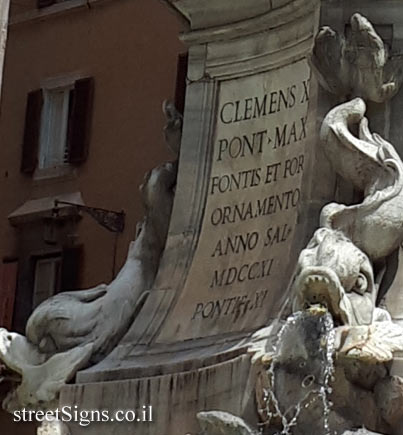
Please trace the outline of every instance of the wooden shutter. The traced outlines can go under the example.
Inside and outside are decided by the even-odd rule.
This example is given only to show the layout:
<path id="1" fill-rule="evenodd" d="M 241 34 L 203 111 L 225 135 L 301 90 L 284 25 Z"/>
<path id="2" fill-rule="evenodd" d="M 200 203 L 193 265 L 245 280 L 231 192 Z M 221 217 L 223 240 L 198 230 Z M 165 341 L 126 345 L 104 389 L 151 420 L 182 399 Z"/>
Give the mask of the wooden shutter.
<path id="1" fill-rule="evenodd" d="M 83 245 L 69 248 L 64 248 L 62 254 L 62 260 L 61 283 L 61 291 L 75 290 L 79 289 L 80 285 L 80 271 L 82 266 L 83 254 Z"/>
<path id="2" fill-rule="evenodd" d="M 57 0 L 37 0 L 37 6 L 38 8 L 42 8 L 47 7 L 57 2 L 55 1 Z"/>
<path id="3" fill-rule="evenodd" d="M 18 264 L 16 261 L 8 263 L 4 263 L 0 265 L 0 327 L 4 327 L 10 330 L 12 327 L 13 313 L 15 300 L 17 280 Z"/>
<path id="4" fill-rule="evenodd" d="M 90 137 L 91 117 L 92 113 L 94 86 L 94 78 L 86 78 L 76 81 L 74 90 L 71 94 L 69 114 L 69 118 L 67 144 L 68 162 L 72 164 L 81 164 L 87 159 Z"/>
<path id="5" fill-rule="evenodd" d="M 177 69 L 176 85 L 175 96 L 175 107 L 183 116 L 184 112 L 187 80 L 188 64 L 188 53 L 183 53 L 178 56 Z"/>
<path id="6" fill-rule="evenodd" d="M 33 173 L 37 165 L 41 122 L 41 115 L 43 103 L 43 95 L 41 89 L 28 93 L 25 120 L 25 126 L 21 165 L 21 172 L 31 174 Z"/>

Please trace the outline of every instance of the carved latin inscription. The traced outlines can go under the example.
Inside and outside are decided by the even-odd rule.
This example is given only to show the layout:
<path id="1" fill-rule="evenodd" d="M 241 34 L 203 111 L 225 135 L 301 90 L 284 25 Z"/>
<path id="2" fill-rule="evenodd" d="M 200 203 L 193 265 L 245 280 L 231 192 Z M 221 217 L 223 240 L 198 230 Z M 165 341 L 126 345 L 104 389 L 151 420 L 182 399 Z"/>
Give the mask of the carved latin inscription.
<path id="1" fill-rule="evenodd" d="M 302 198 L 302 179 L 307 163 L 309 83 L 310 72 L 305 60 L 281 69 L 253 76 L 221 83 L 218 97 L 215 133 L 210 155 L 211 163 L 204 216 L 197 248 L 184 290 L 171 316 L 169 324 L 174 325 L 174 330 L 165 330 L 159 340 L 178 340 L 253 329 L 263 325 L 278 307 L 287 288 L 283 278 L 296 261 L 293 245 L 299 208 Z"/>

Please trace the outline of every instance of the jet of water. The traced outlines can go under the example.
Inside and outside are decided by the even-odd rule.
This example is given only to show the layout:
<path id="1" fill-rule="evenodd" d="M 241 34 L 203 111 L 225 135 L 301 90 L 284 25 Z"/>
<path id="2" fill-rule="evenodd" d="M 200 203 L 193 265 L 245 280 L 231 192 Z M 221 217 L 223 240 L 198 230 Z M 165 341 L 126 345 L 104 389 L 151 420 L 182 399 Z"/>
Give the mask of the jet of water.
<path id="1" fill-rule="evenodd" d="M 308 408 L 314 402 L 315 396 L 320 398 L 323 405 L 323 421 L 324 435 L 331 435 L 329 420 L 331 405 L 330 397 L 332 390 L 330 384 L 334 371 L 334 361 L 335 335 L 333 319 L 330 313 L 326 311 L 310 310 L 296 312 L 291 315 L 279 331 L 277 341 L 274 347 L 273 357 L 267 372 L 270 383 L 270 388 L 264 390 L 265 411 L 268 419 L 263 425 L 268 426 L 274 418 L 280 419 L 282 428 L 278 435 L 291 435 L 293 427 L 297 426 L 301 411 Z M 320 335 L 318 340 L 310 340 L 309 333 L 303 334 L 304 338 L 310 341 L 309 346 L 317 346 L 315 353 L 321 360 L 319 374 L 309 373 L 303 379 L 301 385 L 301 392 L 313 385 L 318 380 L 319 387 L 310 390 L 285 411 L 282 411 L 276 391 L 276 370 L 281 367 L 282 361 L 288 357 L 287 353 L 286 342 L 289 338 L 295 336 L 299 328 L 306 328 L 307 323 L 312 322 L 317 322 L 317 329 Z M 303 367 L 302 362 L 299 367 Z"/>

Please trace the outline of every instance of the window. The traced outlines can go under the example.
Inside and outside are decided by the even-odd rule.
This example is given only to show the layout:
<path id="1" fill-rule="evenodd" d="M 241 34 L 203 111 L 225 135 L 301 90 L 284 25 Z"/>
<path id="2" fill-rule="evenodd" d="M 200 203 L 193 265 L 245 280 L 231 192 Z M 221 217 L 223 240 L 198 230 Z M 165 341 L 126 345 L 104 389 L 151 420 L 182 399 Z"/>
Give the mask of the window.
<path id="1" fill-rule="evenodd" d="M 29 93 L 27 100 L 21 167 L 22 173 L 33 174 L 37 169 L 41 171 L 70 164 L 79 165 L 86 160 L 88 152 L 93 94 L 93 78 L 85 78 L 73 82 L 69 85 L 36 90 Z"/>
<path id="2" fill-rule="evenodd" d="M 38 168 L 43 169 L 56 167 L 68 162 L 67 137 L 67 131 L 69 110 L 70 92 L 73 87 L 66 87 L 66 88 L 47 90 L 44 91 L 44 101 L 41 119 L 40 132 Z"/>
<path id="3" fill-rule="evenodd" d="M 43 258 L 37 258 L 35 262 L 34 282 L 33 297 L 33 306 L 34 308 L 47 299 L 58 292 L 60 287 L 61 265 L 61 255 L 52 256 Z"/>
<path id="4" fill-rule="evenodd" d="M 46 255 L 30 257 L 33 261 L 33 290 L 32 309 L 36 308 L 40 303 L 61 291 L 77 290 L 80 285 L 80 272 L 82 265 L 83 246 L 79 245 L 73 247 L 60 249 L 62 251 L 51 253 Z"/>

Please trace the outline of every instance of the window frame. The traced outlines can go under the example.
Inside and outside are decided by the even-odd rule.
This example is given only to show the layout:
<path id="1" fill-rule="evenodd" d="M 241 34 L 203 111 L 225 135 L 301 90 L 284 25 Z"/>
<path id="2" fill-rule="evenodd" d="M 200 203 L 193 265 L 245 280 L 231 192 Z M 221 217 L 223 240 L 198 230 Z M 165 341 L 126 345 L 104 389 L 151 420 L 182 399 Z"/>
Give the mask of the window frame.
<path id="1" fill-rule="evenodd" d="M 61 287 L 61 281 L 63 256 L 61 250 L 41 255 L 36 255 L 32 256 L 33 266 L 32 298 L 32 308 L 34 309 L 38 306 L 43 302 L 59 292 Z M 44 299 L 39 297 L 40 293 L 37 287 L 39 279 L 37 274 L 38 270 L 38 266 L 41 262 L 45 263 L 46 262 L 50 263 L 57 264 L 57 269 L 53 278 L 53 290 L 47 293 L 47 295 Z"/>
<path id="2" fill-rule="evenodd" d="M 93 121 L 93 112 L 95 80 L 93 76 L 81 73 L 73 73 L 68 75 L 50 78 L 42 81 L 39 89 L 27 93 L 25 120 L 20 171 L 36 180 L 74 175 L 76 167 L 83 165 L 87 161 L 91 139 L 91 133 Z M 63 138 L 60 142 L 59 153 L 60 161 L 55 164 L 46 164 L 44 156 L 46 147 L 49 149 L 48 141 L 44 135 L 46 127 L 45 121 L 50 118 L 47 114 L 51 113 L 49 102 L 52 93 L 63 89 L 69 92 L 60 122 L 55 118 L 64 131 Z M 60 128 L 53 129 L 53 135 L 56 139 Z M 52 133 L 52 127 L 49 131 Z"/>
<path id="3" fill-rule="evenodd" d="M 74 82 L 69 85 L 61 86 L 54 88 L 43 88 L 43 104 L 39 132 L 40 136 L 39 138 L 37 171 L 40 172 L 56 170 L 58 168 L 69 167 L 68 156 L 68 134 L 69 114 L 71 102 L 71 92 L 74 88 Z M 63 103 L 62 112 L 59 117 L 62 119 L 57 120 L 52 112 L 55 108 L 55 104 L 51 103 L 52 95 L 63 90 L 65 94 Z M 54 165 L 47 161 L 51 160 L 52 152 L 55 154 L 61 153 Z M 60 137 L 55 137 L 54 132 L 55 127 L 51 123 L 60 124 L 56 127 L 61 130 Z M 56 145 L 58 149 L 56 153 L 52 148 Z"/>

